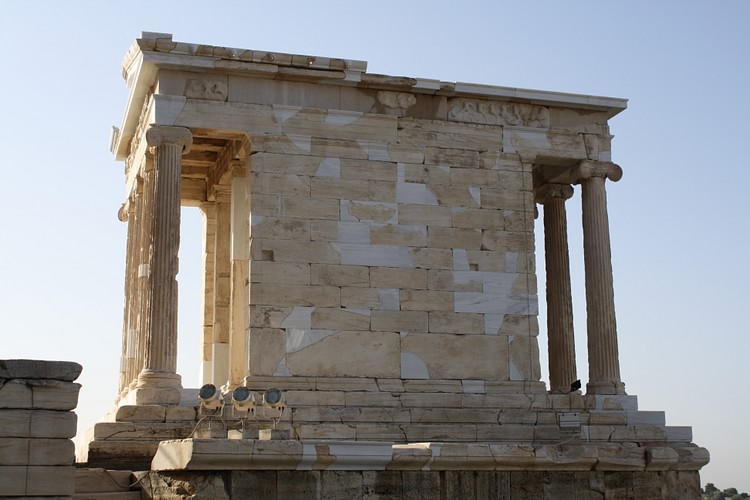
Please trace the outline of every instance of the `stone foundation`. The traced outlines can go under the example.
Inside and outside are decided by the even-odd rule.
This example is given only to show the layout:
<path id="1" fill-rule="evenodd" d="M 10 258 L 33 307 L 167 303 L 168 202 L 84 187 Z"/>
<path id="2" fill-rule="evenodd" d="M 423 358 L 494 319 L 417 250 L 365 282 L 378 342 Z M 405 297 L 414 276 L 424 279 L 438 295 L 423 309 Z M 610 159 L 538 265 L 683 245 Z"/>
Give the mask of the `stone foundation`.
<path id="1" fill-rule="evenodd" d="M 175 498 L 179 495 L 188 495 L 195 500 L 236 498 L 328 500 L 378 499 L 504 499 L 523 500 L 600 499 L 605 498 L 651 500 L 673 499 L 678 500 L 698 500 L 700 484 L 698 471 L 631 472 L 611 471 L 550 472 L 543 471 L 296 471 L 210 471 L 150 472 L 138 473 L 146 498 L 158 499 Z"/>

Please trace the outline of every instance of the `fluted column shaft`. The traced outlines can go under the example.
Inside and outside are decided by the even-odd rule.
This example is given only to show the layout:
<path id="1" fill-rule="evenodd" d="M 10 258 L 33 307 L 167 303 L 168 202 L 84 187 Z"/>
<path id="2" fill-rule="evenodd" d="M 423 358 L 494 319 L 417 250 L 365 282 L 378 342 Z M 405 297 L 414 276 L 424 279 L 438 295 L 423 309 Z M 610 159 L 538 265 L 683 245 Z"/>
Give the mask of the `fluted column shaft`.
<path id="1" fill-rule="evenodd" d="M 135 236 L 137 232 L 135 216 L 133 212 L 130 208 L 123 205 L 118 214 L 118 219 L 123 222 L 127 222 L 127 238 L 125 272 L 123 325 L 122 338 L 120 372 L 118 391 L 120 394 L 131 381 L 128 377 L 128 366 L 130 363 L 130 355 L 128 348 L 132 341 L 131 338 L 132 333 L 130 321 L 130 316 L 134 302 L 135 290 L 136 286 L 134 276 L 135 276 L 134 269 L 136 265 L 135 251 L 137 245 Z"/>
<path id="2" fill-rule="evenodd" d="M 572 383 L 577 379 L 573 319 L 569 255 L 565 201 L 573 195 L 573 188 L 566 184 L 547 184 L 536 190 L 536 201 L 544 205 L 544 224 L 547 314 L 548 348 L 548 358 L 551 392 L 564 393 L 570 392 Z"/>
<path id="3" fill-rule="evenodd" d="M 177 349 L 177 281 L 180 228 L 181 156 L 190 147 L 192 138 L 188 128 L 153 126 L 146 133 L 147 144 L 154 150 L 153 191 L 147 190 L 144 194 L 152 197 L 153 207 L 150 223 L 151 244 L 148 271 L 149 276 L 148 285 L 149 305 L 147 313 L 148 321 L 145 338 L 143 371 L 139 377 L 139 385 L 151 385 L 147 381 L 152 375 L 161 379 L 157 385 L 168 386 L 176 384 L 165 383 L 165 379 L 175 379 L 178 387 L 180 377 L 176 375 Z"/>
<path id="4" fill-rule="evenodd" d="M 616 182 L 623 175 L 620 167 L 612 163 L 582 162 L 575 176 L 582 186 L 582 209 L 588 341 L 589 381 L 587 385 L 587 393 L 598 394 L 625 394 L 624 385 L 621 379 L 620 372 L 615 310 L 610 238 L 605 185 L 605 178 Z"/>

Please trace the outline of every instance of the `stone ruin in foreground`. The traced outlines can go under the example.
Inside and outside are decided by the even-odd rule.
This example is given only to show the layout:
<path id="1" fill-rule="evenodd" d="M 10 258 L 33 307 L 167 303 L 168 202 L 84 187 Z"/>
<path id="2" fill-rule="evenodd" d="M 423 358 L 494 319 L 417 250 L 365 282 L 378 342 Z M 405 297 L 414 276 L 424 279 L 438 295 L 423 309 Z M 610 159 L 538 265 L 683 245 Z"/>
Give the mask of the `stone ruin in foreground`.
<path id="1" fill-rule="evenodd" d="M 123 66 L 129 94 L 122 126 L 113 133 L 111 149 L 125 165 L 126 197 L 118 216 L 128 225 L 125 307 L 119 394 L 109 421 L 97 423 L 79 459 L 93 466 L 147 471 L 153 497 L 202 484 L 213 497 L 316 498 L 587 498 L 602 494 L 639 498 L 698 498 L 699 469 L 708 462 L 708 451 L 692 443 L 691 427 L 666 426 L 664 411 L 639 411 L 636 396 L 626 394 L 619 366 L 606 191 L 623 173 L 612 159 L 608 120 L 627 107 L 623 99 L 369 74 L 363 61 L 256 51 L 175 42 L 169 34 L 145 33 L 129 49 Z M 247 386 L 257 397 L 256 417 L 239 418 L 228 402 L 222 411 L 199 408 L 197 390 L 183 388 L 176 370 L 178 250 L 181 206 L 199 207 L 204 221 L 202 381 L 228 390 Z M 573 196 L 582 202 L 587 325 L 588 375 L 576 372 L 565 201 Z M 540 380 L 534 222 L 538 209 L 544 221 L 549 381 Z M 282 390 L 286 406 L 275 428 L 259 398 L 270 388 Z"/>

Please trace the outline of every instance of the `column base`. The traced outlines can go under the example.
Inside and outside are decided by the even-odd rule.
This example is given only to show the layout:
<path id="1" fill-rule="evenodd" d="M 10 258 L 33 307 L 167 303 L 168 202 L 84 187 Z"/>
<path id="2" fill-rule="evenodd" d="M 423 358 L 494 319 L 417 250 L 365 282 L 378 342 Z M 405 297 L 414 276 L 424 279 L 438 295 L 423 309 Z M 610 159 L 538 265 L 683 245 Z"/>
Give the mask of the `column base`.
<path id="1" fill-rule="evenodd" d="M 139 375 L 134 388 L 128 392 L 127 399 L 127 404 L 144 405 L 158 404 L 161 405 L 177 405 L 180 401 L 181 377 L 175 373 L 144 370 Z"/>
<path id="2" fill-rule="evenodd" d="M 604 380 L 599 381 L 589 381 L 586 385 L 586 394 L 620 395 L 626 394 L 625 389 L 625 385 L 622 381 Z"/>

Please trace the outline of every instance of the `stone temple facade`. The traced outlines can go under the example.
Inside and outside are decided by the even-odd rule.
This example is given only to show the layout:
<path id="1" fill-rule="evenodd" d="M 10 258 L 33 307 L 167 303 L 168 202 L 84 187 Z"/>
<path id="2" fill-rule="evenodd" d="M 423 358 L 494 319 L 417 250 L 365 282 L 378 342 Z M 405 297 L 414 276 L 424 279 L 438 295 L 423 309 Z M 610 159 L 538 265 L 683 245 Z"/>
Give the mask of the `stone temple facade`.
<path id="1" fill-rule="evenodd" d="M 637 498 L 690 498 L 698 492 L 698 471 L 708 460 L 708 452 L 692 443 L 691 428 L 666 426 L 664 412 L 639 410 L 636 396 L 626 394 L 619 367 L 606 189 L 622 177 L 622 169 L 612 161 L 608 120 L 625 109 L 627 100 L 366 73 L 366 62 L 174 42 L 169 34 L 143 33 L 126 54 L 123 71 L 130 92 L 122 126 L 114 131 L 110 148 L 125 165 L 126 199 L 118 215 L 128 226 L 125 308 L 119 397 L 110 420 L 96 425 L 85 458 L 91 464 L 130 467 L 151 463 L 152 475 L 170 485 L 170 474 L 226 472 L 213 478 L 229 492 L 243 481 L 277 485 L 269 497 L 300 494 L 324 497 L 334 472 L 364 498 L 380 484 L 392 485 L 394 497 L 420 491 L 449 496 L 449 491 L 506 491 L 515 498 L 584 498 L 580 492 L 630 492 Z M 204 218 L 203 382 L 230 388 L 245 386 L 259 394 L 272 387 L 283 390 L 287 407 L 275 429 L 286 439 L 195 439 L 193 432 L 200 414 L 196 392 L 183 388 L 176 370 L 178 250 L 181 206 L 199 207 Z M 566 204 L 576 191 L 582 203 L 587 319 L 588 374 L 577 373 L 573 334 Z M 549 381 L 541 381 L 534 220 L 543 212 L 545 247 Z M 281 493 L 278 476 L 291 473 L 304 492 Z"/>

